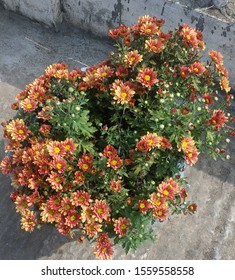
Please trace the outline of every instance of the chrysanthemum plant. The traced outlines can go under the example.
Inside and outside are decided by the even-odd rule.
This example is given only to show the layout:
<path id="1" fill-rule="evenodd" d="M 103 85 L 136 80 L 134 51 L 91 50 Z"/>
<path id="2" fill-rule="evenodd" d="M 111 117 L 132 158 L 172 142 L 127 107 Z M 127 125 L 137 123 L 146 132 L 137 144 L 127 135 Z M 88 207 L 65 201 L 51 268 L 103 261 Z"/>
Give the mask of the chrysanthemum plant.
<path id="1" fill-rule="evenodd" d="M 7 156 L 2 159 L 1 166 L 3 174 L 12 174 L 12 185 L 15 189 L 11 194 L 11 198 L 21 216 L 21 228 L 30 232 L 44 224 L 53 224 L 62 235 L 76 236 L 81 241 L 85 238 L 96 241 L 94 254 L 100 259 L 111 259 L 113 252 L 113 244 L 120 243 L 127 253 L 130 249 L 135 249 L 145 240 L 155 238 L 151 225 L 156 222 L 163 222 L 172 214 L 191 214 L 196 212 L 197 205 L 187 200 L 188 192 L 185 179 L 180 175 L 185 164 L 192 165 L 197 162 L 199 153 L 207 152 L 212 157 L 230 158 L 226 151 L 226 146 L 230 136 L 234 136 L 235 132 L 229 128 L 229 122 L 234 122 L 235 118 L 223 111 L 231 104 L 231 97 L 227 71 L 224 66 L 221 53 L 211 50 L 207 62 L 203 53 L 205 46 L 201 32 L 185 24 L 174 30 L 167 33 L 160 31 L 165 20 L 159 20 L 155 17 L 142 16 L 135 25 L 130 28 L 124 25 L 110 31 L 109 35 L 116 40 L 117 51 L 111 54 L 107 60 L 88 68 L 85 72 L 75 69 L 69 72 L 66 64 L 55 64 L 46 68 L 44 75 L 39 77 L 18 94 L 12 108 L 17 110 L 16 116 L 4 124 L 4 135 L 7 140 L 6 148 Z"/>

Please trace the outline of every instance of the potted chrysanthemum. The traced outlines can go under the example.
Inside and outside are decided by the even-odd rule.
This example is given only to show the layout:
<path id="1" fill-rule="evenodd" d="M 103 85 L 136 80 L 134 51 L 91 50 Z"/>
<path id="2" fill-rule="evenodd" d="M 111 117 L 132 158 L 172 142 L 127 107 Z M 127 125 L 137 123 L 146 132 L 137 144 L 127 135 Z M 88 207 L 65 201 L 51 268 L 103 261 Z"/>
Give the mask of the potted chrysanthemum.
<path id="1" fill-rule="evenodd" d="M 181 175 L 185 165 L 192 165 L 197 162 L 199 154 L 206 152 L 214 158 L 230 158 L 226 153 L 226 139 L 235 134 L 228 126 L 228 122 L 234 122 L 235 118 L 224 111 L 231 103 L 233 95 L 229 93 L 230 89 L 227 70 L 224 66 L 222 54 L 213 50 L 209 51 L 209 62 L 201 59 L 205 46 L 201 32 L 185 24 L 173 31 L 165 33 L 160 30 L 165 21 L 149 16 L 141 16 L 137 23 L 130 28 L 124 25 L 110 31 L 109 35 L 116 40 L 117 50 L 101 63 L 90 67 L 84 72 L 76 69 L 69 71 L 66 64 L 54 64 L 46 68 L 45 73 L 36 79 L 18 94 L 12 108 L 17 110 L 16 116 L 4 124 L 4 135 L 7 140 L 5 149 L 8 154 L 2 159 L 1 166 L 3 174 L 11 174 L 13 189 L 10 197 L 21 217 L 21 228 L 30 232 L 43 224 L 53 224 L 61 234 L 96 241 L 95 254 L 98 259 L 111 259 L 113 252 L 113 244 L 120 243 L 127 253 L 130 249 L 135 249 L 145 240 L 154 238 L 152 226 L 156 221 L 163 222 L 172 214 L 193 214 L 197 209 L 196 204 L 187 200 L 188 192 L 185 179 Z"/>

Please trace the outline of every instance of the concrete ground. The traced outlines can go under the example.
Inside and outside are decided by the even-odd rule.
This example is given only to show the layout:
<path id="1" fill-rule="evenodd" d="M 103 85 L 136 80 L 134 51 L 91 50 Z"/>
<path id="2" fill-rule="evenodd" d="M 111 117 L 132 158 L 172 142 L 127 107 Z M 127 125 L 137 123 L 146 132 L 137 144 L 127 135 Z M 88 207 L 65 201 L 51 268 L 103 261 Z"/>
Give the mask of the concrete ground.
<path id="1" fill-rule="evenodd" d="M 184 216 L 173 217 L 167 222 L 156 225 L 156 241 L 152 243 L 148 242 L 134 253 L 125 254 L 121 248 L 115 248 L 114 259 L 175 259 L 179 260 L 192 259 L 235 259 L 235 174 L 234 170 L 235 162 L 235 146 L 233 142 L 230 146 L 231 161 L 214 161 L 205 157 L 200 159 L 196 166 L 187 170 L 187 176 L 191 186 L 190 196 L 198 205 L 198 211 L 196 215 L 186 217 Z M 56 62 L 64 62 L 69 64 L 70 68 L 94 64 L 104 59 L 112 49 L 110 42 L 102 40 L 81 31 L 65 27 L 60 32 L 56 33 L 13 13 L 5 11 L 0 5 L 0 122 L 8 119 L 15 113 L 10 110 L 10 105 L 14 100 L 15 95 L 36 77 L 42 74 L 46 66 Z M 94 259 L 92 252 L 92 244 L 85 242 L 81 245 L 74 241 L 60 235 L 52 228 L 47 226 L 32 233 L 27 233 L 21 230 L 19 224 L 20 220 L 9 197 L 11 189 L 10 178 L 0 173 L 0 259 Z M 1 129 L 0 134 L 0 158 L 4 156 L 4 146 Z M 231 110 L 235 113 L 234 104 Z"/>

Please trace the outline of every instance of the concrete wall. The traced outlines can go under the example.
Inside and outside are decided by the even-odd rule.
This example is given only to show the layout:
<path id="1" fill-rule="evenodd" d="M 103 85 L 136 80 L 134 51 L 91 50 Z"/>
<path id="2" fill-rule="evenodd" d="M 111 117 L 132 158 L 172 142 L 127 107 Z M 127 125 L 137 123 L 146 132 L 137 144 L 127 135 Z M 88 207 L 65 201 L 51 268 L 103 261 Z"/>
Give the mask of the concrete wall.
<path id="1" fill-rule="evenodd" d="M 165 19 L 165 30 L 173 29 L 181 23 L 187 23 L 203 31 L 205 41 L 208 49 L 214 49 L 223 53 L 225 58 L 225 64 L 229 71 L 231 83 L 235 89 L 235 73 L 234 69 L 235 47 L 235 22 L 227 21 L 205 13 L 203 9 L 193 9 L 193 1 L 189 1 L 187 6 L 183 5 L 185 1 L 165 0 L 72 0 L 0 0 L 6 8 L 20 13 L 35 20 L 42 22 L 50 26 L 54 26 L 58 29 L 62 19 L 63 13 L 63 20 L 72 25 L 100 36 L 106 36 L 109 29 L 117 26 L 121 23 L 131 25 L 136 22 L 139 16 L 147 14 L 156 16 Z"/>
<path id="2" fill-rule="evenodd" d="M 57 28 L 58 26 L 62 21 L 61 1 L 59 0 L 0 0 L 0 4 L 1 2 L 5 8 L 21 14 L 31 19 L 36 21 L 41 22 L 51 27 Z"/>

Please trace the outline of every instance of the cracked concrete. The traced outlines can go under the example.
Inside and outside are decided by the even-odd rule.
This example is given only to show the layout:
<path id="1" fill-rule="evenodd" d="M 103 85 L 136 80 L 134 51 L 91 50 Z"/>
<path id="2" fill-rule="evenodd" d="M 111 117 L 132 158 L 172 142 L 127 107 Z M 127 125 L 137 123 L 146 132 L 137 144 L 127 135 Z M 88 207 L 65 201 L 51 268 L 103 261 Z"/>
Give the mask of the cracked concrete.
<path id="1" fill-rule="evenodd" d="M 191 186 L 190 191 L 190 198 L 198 203 L 198 213 L 192 216 L 180 216 L 172 217 L 168 222 L 156 224 L 156 239 L 155 243 L 147 242 L 134 253 L 125 254 L 121 248 L 115 248 L 114 259 L 176 259 L 180 260 L 193 259 L 235 259 L 235 174 L 234 170 L 235 162 L 235 146 L 233 141 L 230 146 L 231 161 L 214 161 L 206 157 L 201 157 L 196 166 L 187 170 L 186 175 Z M 10 105 L 14 100 L 15 95 L 36 77 L 42 74 L 45 67 L 52 63 L 64 61 L 70 68 L 94 64 L 106 58 L 113 47 L 108 40 L 102 40 L 87 33 L 81 32 L 66 25 L 57 33 L 38 24 L 11 12 L 5 11 L 0 7 L 0 122 L 8 119 L 15 113 L 10 110 Z M 0 173 L 0 259 L 94 259 L 92 245 L 87 241 L 81 244 L 60 235 L 52 228 L 47 226 L 30 234 L 20 230 L 20 217 L 15 211 L 9 197 L 11 189 L 10 178 Z M 4 146 L 1 129 L 0 140 L 0 158 L 4 156 Z M 235 115 L 234 102 L 230 112 Z M 234 55 L 231 59 L 234 66 Z"/>

